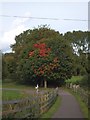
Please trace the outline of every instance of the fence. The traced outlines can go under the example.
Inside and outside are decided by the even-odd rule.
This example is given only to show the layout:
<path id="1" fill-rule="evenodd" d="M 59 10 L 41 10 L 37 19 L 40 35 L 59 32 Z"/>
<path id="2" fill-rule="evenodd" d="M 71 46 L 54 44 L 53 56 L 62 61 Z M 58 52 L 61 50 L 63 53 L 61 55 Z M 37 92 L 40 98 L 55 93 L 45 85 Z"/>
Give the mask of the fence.
<path id="1" fill-rule="evenodd" d="M 58 94 L 58 90 L 56 89 L 50 92 L 47 92 L 43 94 L 35 94 L 31 96 L 28 98 L 20 100 L 12 101 L 3 102 L 2 107 L 2 111 L 3 109 L 2 114 L 2 118 L 6 119 L 9 118 L 39 118 L 41 114 L 43 114 L 45 112 L 52 106 L 56 99 Z"/>
<path id="2" fill-rule="evenodd" d="M 75 85 L 72 84 L 72 83 L 68 84 L 67 83 L 66 87 L 69 88 L 77 94 L 78 94 L 88 107 L 89 108 L 90 107 L 88 103 L 88 99 L 89 95 L 88 91 L 86 91 L 78 85 L 73 84 Z"/>

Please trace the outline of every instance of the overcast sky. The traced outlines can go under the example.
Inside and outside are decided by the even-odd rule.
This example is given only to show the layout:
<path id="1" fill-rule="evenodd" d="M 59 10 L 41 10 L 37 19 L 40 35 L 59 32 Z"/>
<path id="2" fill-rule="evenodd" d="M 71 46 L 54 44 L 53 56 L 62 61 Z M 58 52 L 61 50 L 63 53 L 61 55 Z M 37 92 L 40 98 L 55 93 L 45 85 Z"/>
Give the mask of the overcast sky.
<path id="1" fill-rule="evenodd" d="M 67 19 L 73 19 L 88 20 L 88 1 L 86 0 L 80 0 L 80 2 L 26 2 L 6 2 L 5 0 L 2 2 L 0 2 L 0 15 L 18 16 L 24 16 L 28 18 L 22 18 L 8 17 L 4 17 L 0 16 L 0 48 L 3 52 L 7 52 L 11 51 L 10 46 L 10 45 L 15 43 L 15 36 L 20 34 L 22 32 L 28 29 L 33 29 L 34 27 L 38 27 L 38 25 L 46 25 L 44 24 L 50 25 L 51 28 L 56 30 L 57 31 L 61 32 L 59 33 L 64 33 L 68 31 L 78 30 L 87 31 L 88 29 L 88 22 L 86 21 L 78 21 L 64 20 Z M 33 19 L 29 17 L 47 18 L 57 18 L 57 20 L 43 19 Z"/>

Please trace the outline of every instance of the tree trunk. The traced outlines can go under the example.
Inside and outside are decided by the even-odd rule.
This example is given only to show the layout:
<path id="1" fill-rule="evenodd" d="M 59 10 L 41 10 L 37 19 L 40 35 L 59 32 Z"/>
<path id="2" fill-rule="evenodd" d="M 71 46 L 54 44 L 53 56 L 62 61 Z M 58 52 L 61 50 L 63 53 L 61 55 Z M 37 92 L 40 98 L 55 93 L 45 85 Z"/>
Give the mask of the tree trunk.
<path id="1" fill-rule="evenodd" d="M 41 80 L 40 87 L 43 87 L 43 80 Z"/>
<path id="2" fill-rule="evenodd" d="M 47 88 L 47 82 L 45 78 L 44 83 L 44 87 Z"/>

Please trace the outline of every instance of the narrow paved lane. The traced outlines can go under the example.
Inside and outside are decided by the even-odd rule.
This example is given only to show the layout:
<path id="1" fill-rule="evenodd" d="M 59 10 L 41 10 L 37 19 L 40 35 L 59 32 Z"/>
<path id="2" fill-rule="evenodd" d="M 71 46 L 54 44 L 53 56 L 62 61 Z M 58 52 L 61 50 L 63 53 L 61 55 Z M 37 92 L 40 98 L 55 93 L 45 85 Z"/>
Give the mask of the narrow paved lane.
<path id="1" fill-rule="evenodd" d="M 84 118 L 84 117 L 82 113 L 79 105 L 77 101 L 73 95 L 63 90 L 59 90 L 59 94 L 61 97 L 61 103 L 60 107 L 56 113 L 54 114 L 52 118 Z"/>

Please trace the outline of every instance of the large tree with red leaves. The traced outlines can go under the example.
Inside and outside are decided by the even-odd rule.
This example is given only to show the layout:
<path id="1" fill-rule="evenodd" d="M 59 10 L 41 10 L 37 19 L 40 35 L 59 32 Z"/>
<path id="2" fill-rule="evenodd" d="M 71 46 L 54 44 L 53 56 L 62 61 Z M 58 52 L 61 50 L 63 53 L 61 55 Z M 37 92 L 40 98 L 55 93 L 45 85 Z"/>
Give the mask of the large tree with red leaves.
<path id="1" fill-rule="evenodd" d="M 33 82 L 37 81 L 38 84 L 44 83 L 44 86 L 47 87 L 47 81 L 51 81 L 54 82 L 58 80 L 58 82 L 64 81 L 66 79 L 71 77 L 72 73 L 72 62 L 71 55 L 72 57 L 71 49 L 66 39 L 64 39 L 62 35 L 58 32 L 45 27 L 43 27 L 36 29 L 32 30 L 28 30 L 16 37 L 16 42 L 12 47 L 15 52 L 15 56 L 17 63 L 17 73 L 21 83 L 22 82 L 23 82 L 28 84 Z"/>
<path id="2" fill-rule="evenodd" d="M 29 52 L 29 56 L 30 64 L 32 71 L 33 72 L 35 77 L 39 79 L 40 79 L 41 84 L 44 80 L 44 85 L 46 89 L 47 86 L 47 80 L 50 80 L 50 76 L 52 76 L 56 73 L 56 69 L 60 68 L 59 67 L 59 62 L 58 57 L 55 57 L 55 56 L 52 52 L 51 48 L 47 47 L 48 46 L 44 43 L 38 43 L 33 45 L 34 49 L 34 50 Z"/>

